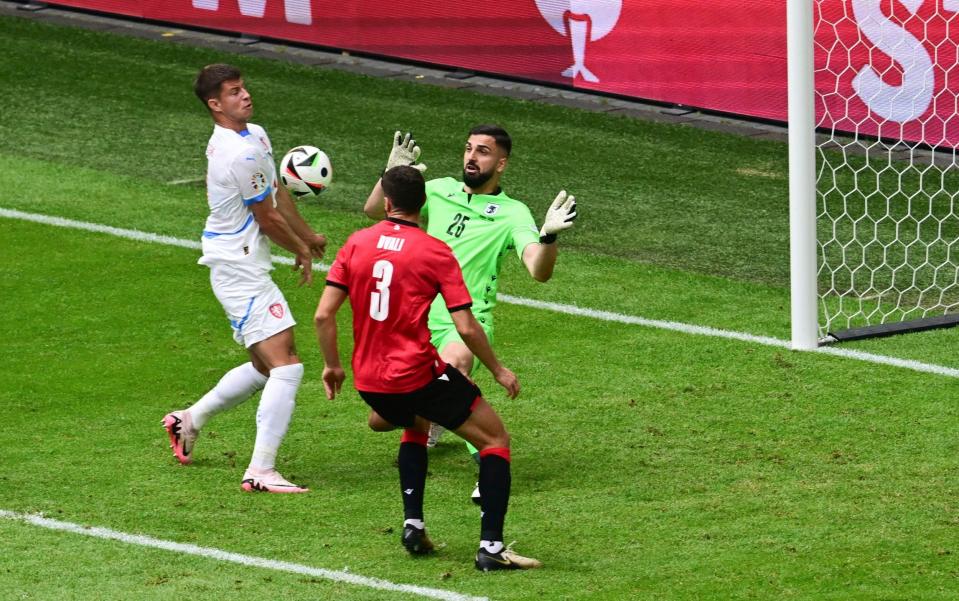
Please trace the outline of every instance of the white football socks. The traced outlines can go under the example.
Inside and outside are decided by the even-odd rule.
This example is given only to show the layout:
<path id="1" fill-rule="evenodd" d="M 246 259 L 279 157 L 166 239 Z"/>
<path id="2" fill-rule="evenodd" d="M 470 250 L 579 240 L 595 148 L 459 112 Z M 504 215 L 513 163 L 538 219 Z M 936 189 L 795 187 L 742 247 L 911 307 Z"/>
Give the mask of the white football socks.
<path id="1" fill-rule="evenodd" d="M 421 530 L 425 529 L 425 524 L 424 520 L 416 519 L 405 519 L 404 526 L 411 526 Z"/>
<path id="2" fill-rule="evenodd" d="M 267 377 L 257 371 L 250 361 L 231 370 L 224 375 L 214 388 L 188 409 L 194 428 L 199 431 L 212 416 L 236 406 L 246 400 L 255 393 L 263 388 L 267 381 Z"/>
<path id="3" fill-rule="evenodd" d="M 496 541 L 480 540 L 480 547 L 484 549 L 491 554 L 495 554 L 501 552 L 504 548 L 504 544 L 500 541 Z"/>
<path id="4" fill-rule="evenodd" d="M 300 363 L 273 368 L 263 390 L 256 417 L 257 434 L 250 467 L 256 474 L 274 469 L 277 451 L 287 431 L 295 405 L 295 399 L 304 371 L 304 366 Z"/>

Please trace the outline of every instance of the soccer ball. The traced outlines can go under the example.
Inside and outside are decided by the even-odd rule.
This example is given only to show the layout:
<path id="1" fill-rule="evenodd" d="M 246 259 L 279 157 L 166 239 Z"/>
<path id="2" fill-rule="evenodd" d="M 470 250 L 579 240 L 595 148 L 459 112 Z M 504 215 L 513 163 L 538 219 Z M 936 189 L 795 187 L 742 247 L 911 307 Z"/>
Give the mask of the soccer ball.
<path id="1" fill-rule="evenodd" d="M 282 158 L 280 166 L 280 178 L 283 184 L 294 196 L 299 197 L 310 195 L 318 195 L 330 185 L 332 178 L 332 166 L 328 156 L 321 150 L 312 146 L 304 145 L 293 148 Z"/>

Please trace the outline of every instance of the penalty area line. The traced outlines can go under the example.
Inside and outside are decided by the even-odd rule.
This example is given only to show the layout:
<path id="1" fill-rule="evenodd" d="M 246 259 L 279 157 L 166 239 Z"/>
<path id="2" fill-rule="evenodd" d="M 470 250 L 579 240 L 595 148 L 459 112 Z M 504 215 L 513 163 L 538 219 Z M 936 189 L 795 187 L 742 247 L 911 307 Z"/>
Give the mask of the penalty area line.
<path id="1" fill-rule="evenodd" d="M 27 524 L 51 530 L 66 532 L 138 546 L 158 549 L 253 567 L 291 573 L 369 588 L 409 594 L 446 601 L 489 601 L 487 597 L 477 597 L 440 589 L 391 582 L 386 580 L 354 574 L 346 570 L 336 571 L 299 564 L 240 554 L 212 548 L 154 538 L 149 536 L 129 534 L 101 527 L 90 527 L 79 524 L 46 518 L 40 515 L 24 514 L 0 509 L 0 518 Z"/>
<path id="2" fill-rule="evenodd" d="M 542 301 L 500 293 L 498 297 L 501 302 L 564 314 L 696 335 L 727 339 L 791 350 L 790 342 L 782 339 L 678 322 L 652 319 L 606 311 L 578 307 L 573 305 Z M 0 217 L 15 219 L 62 227 L 107 234 L 133 240 L 197 249 L 201 248 L 200 242 L 139 231 L 45 215 L 0 208 Z M 889 356 L 848 349 L 825 346 L 807 352 L 823 354 L 896 367 L 953 378 L 959 378 L 959 369 Z M 273 262 L 293 266 L 293 258 L 273 255 Z M 316 263 L 313 269 L 328 271 L 329 265 Z"/>

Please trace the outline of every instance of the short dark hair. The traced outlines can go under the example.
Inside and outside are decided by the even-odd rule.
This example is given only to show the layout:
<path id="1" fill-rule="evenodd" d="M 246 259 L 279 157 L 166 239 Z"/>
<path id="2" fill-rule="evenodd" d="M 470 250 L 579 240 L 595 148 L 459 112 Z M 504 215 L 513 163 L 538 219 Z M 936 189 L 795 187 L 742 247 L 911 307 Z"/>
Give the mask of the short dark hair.
<path id="1" fill-rule="evenodd" d="M 425 189 L 425 181 L 423 175 L 416 169 L 410 166 L 398 166 L 390 169 L 385 172 L 382 179 L 382 187 L 385 194 L 391 201 L 394 207 L 405 213 L 412 214 L 420 211 L 426 200 Z"/>
<path id="2" fill-rule="evenodd" d="M 224 82 L 242 79 L 242 75 L 239 69 L 229 64 L 218 63 L 205 66 L 200 70 L 195 79 L 194 84 L 194 91 L 204 106 L 208 107 L 208 101 L 209 99 L 218 97 Z"/>
<path id="3" fill-rule="evenodd" d="M 504 150 L 507 157 L 511 154 L 512 143 L 511 138 L 507 132 L 500 126 L 493 124 L 482 124 L 474 126 L 470 131 L 468 135 L 487 135 L 494 138 L 497 145 Z"/>

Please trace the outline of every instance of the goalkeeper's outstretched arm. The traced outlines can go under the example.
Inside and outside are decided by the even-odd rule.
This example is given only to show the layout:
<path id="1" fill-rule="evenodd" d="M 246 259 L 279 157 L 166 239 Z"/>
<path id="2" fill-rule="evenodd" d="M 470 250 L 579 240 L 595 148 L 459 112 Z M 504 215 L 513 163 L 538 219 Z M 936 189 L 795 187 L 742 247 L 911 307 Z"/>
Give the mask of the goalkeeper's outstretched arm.
<path id="1" fill-rule="evenodd" d="M 546 282 L 551 278 L 558 254 L 557 239 L 557 233 L 573 227 L 573 222 L 577 217 L 575 196 L 567 195 L 566 191 L 561 191 L 554 200 L 548 210 L 542 227 L 540 231 L 540 243 L 527 245 L 523 252 L 523 262 L 532 277 L 539 282 Z"/>
<path id="2" fill-rule="evenodd" d="M 377 181 L 369 195 L 364 206 L 364 213 L 371 218 L 375 220 L 381 220 L 385 218 L 384 193 L 382 187 L 382 177 Z"/>
<path id="3" fill-rule="evenodd" d="M 538 282 L 546 282 L 551 278 L 558 255 L 558 247 L 555 241 L 549 244 L 539 243 L 532 243 L 527 245 L 523 252 L 523 262 L 531 276 Z"/>
<path id="4" fill-rule="evenodd" d="M 393 146 L 384 172 L 396 166 L 410 166 L 422 172 L 428 168 L 422 163 L 417 163 L 421 150 L 410 132 L 404 135 L 399 131 L 395 131 L 393 138 Z M 380 178 L 374 186 L 364 206 L 364 212 L 370 217 L 377 220 L 385 218 L 384 195 L 382 188 L 382 179 Z"/>

